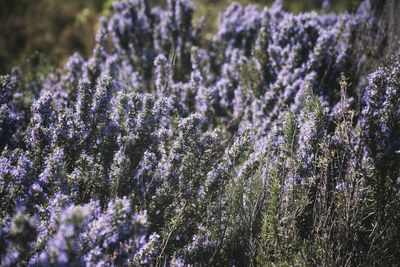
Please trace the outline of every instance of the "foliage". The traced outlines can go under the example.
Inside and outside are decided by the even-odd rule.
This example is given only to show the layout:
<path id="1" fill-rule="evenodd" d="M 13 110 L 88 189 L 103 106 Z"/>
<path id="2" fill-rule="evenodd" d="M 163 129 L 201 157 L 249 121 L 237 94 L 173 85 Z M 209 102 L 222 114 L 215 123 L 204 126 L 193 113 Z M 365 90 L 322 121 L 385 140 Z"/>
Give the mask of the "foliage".
<path id="1" fill-rule="evenodd" d="M 349 82 L 363 77 L 352 77 L 355 28 L 368 21 L 368 13 L 349 14 L 303 13 L 295 15 L 284 11 L 278 1 L 270 8 L 234 3 L 222 14 L 219 28 L 208 45 L 202 42 L 201 24 L 194 23 L 194 4 L 188 0 L 169 0 L 166 8 L 153 7 L 145 0 L 114 1 L 111 18 L 101 18 L 92 55 L 86 59 L 78 54 L 72 55 L 64 67 L 26 82 L 18 69 L 0 78 L 0 221 L 0 257 L 2 266 L 26 265 L 63 266 L 73 265 L 124 266 L 150 265 L 163 266 L 204 265 L 216 266 L 295 265 L 329 266 L 370 265 L 391 266 L 400 262 L 399 193 L 399 103 L 400 58 L 393 57 L 391 66 L 379 68 L 369 76 L 367 86 L 358 90 Z"/>

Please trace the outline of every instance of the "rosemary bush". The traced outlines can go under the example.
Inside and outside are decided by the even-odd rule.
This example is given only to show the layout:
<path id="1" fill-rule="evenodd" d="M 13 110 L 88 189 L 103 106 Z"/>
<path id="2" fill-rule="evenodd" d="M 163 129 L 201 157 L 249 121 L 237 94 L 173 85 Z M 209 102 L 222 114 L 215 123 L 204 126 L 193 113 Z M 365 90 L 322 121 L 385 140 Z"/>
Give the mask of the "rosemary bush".
<path id="1" fill-rule="evenodd" d="M 171 266 L 197 265 L 212 266 L 298 265 L 325 266 L 391 266 L 400 263 L 400 164 L 400 58 L 393 57 L 390 66 L 379 68 L 368 76 L 367 85 L 359 88 L 350 81 L 362 79 L 354 74 L 355 29 L 369 21 L 367 2 L 359 13 L 328 14 L 312 12 L 295 15 L 285 12 L 277 0 L 272 7 L 242 6 L 234 2 L 222 15 L 219 28 L 210 43 L 204 44 L 201 33 L 202 24 L 193 24 L 194 5 L 188 0 L 169 0 L 166 9 L 151 6 L 147 0 L 115 1 L 113 16 L 100 19 L 94 54 L 85 60 L 78 54 L 72 55 L 65 67 L 45 77 L 27 80 L 18 69 L 0 78 L 0 257 L 2 266 L 136 266 L 140 265 Z"/>

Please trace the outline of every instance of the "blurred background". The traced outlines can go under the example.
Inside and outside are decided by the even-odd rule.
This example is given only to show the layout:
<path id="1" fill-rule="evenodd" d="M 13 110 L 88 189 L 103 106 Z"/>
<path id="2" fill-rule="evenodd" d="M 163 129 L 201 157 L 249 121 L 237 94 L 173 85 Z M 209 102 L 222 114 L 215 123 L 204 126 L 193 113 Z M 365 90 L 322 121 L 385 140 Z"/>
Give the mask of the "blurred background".
<path id="1" fill-rule="evenodd" d="M 19 66 L 24 72 L 37 71 L 47 73 L 53 68 L 62 66 L 70 55 L 74 52 L 78 52 L 84 56 L 89 56 L 94 45 L 94 37 L 99 16 L 103 15 L 110 16 L 112 9 L 112 0 L 0 0 L 0 75 L 9 72 L 13 66 Z M 219 22 L 219 15 L 233 0 L 193 0 L 196 6 L 195 21 L 204 16 L 205 20 L 204 31 L 210 33 L 214 32 Z M 295 13 L 313 10 L 320 11 L 323 0 L 283 0 L 284 9 Z M 345 11 L 354 12 L 361 0 L 331 0 L 329 12 L 338 12 Z M 253 3 L 262 6 L 271 4 L 274 0 L 236 0 L 242 4 Z M 150 3 L 165 5 L 166 0 L 154 0 Z"/>

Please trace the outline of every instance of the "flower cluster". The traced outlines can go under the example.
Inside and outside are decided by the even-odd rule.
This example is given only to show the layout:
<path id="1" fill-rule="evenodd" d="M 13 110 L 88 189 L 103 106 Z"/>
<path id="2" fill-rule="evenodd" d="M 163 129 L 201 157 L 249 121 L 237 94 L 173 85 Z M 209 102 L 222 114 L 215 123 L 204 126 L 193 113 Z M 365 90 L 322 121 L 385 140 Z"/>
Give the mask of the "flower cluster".
<path id="1" fill-rule="evenodd" d="M 190 0 L 169 0 L 165 9 L 154 7 L 146 0 L 120 0 L 114 2 L 111 18 L 101 18 L 93 54 L 87 59 L 73 54 L 65 67 L 46 76 L 29 79 L 16 69 L 0 79 L 0 259 L 1 266 L 84 266 L 174 266 L 197 265 L 217 266 L 294 265 L 371 265 L 390 266 L 399 263 L 399 232 L 400 122 L 400 58 L 393 58 L 391 66 L 378 69 L 369 76 L 366 86 L 349 83 L 345 75 L 356 81 L 364 79 L 354 73 L 356 48 L 354 42 L 357 26 L 371 22 L 365 14 L 331 14 L 311 12 L 294 15 L 284 11 L 279 0 L 271 7 L 243 6 L 235 2 L 222 14 L 219 29 L 208 43 L 204 44 L 199 25 L 193 24 L 194 6 Z M 363 13 L 368 12 L 368 3 L 363 3 Z M 324 1 L 325 10 L 330 1 Z"/>

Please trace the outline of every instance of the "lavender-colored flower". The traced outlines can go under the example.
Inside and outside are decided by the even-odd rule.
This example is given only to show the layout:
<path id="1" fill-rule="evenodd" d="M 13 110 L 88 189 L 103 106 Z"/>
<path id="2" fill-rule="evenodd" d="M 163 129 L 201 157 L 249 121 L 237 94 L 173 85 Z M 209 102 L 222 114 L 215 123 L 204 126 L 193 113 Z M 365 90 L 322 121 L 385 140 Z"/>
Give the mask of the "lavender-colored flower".
<path id="1" fill-rule="evenodd" d="M 359 29 L 366 27 L 366 36 L 373 35 L 379 24 L 371 13 L 371 1 L 364 1 L 358 13 L 326 14 L 330 1 L 323 1 L 322 12 L 291 13 L 284 11 L 280 0 L 262 10 L 257 6 L 234 3 L 223 13 L 216 34 L 205 44 L 200 25 L 193 24 L 194 6 L 190 0 L 168 0 L 165 8 L 151 6 L 148 0 L 116 0 L 110 18 L 100 18 L 94 51 L 86 60 L 78 54 L 72 55 L 63 69 L 44 75 L 23 76 L 17 69 L 0 79 L 0 265 L 45 266 L 125 266 L 154 265 L 158 266 L 215 265 L 227 266 L 284 265 L 394 265 L 399 261 L 398 252 L 398 188 L 400 144 L 399 59 L 394 57 L 391 66 L 378 69 L 369 76 L 366 87 L 361 83 L 348 86 L 341 73 L 350 74 L 350 81 L 362 81 L 353 55 L 364 54 L 354 44 Z"/>

